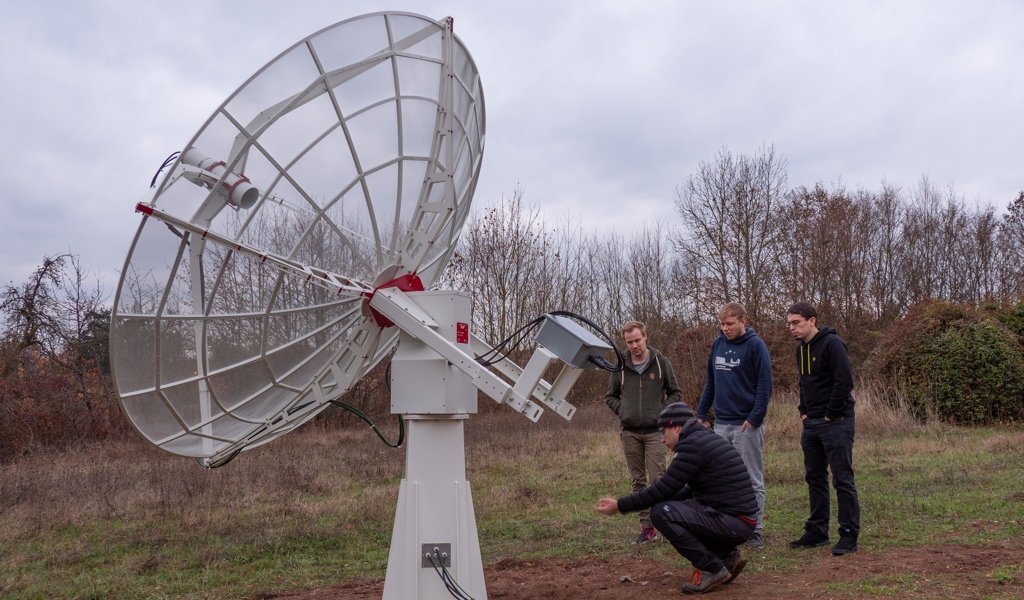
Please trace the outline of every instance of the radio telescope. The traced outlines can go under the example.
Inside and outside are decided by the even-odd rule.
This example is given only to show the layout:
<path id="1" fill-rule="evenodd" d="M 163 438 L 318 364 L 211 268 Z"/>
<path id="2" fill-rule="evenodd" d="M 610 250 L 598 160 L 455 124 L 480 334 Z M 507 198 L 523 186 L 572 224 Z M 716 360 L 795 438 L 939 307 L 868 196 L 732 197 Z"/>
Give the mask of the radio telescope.
<path id="1" fill-rule="evenodd" d="M 448 19 L 438 21 L 410 13 L 384 12 L 354 17 L 307 36 L 255 73 L 216 110 L 155 181 L 152 196 L 135 207 L 143 216 L 122 271 L 112 314 L 111 353 L 114 379 L 124 413 L 144 438 L 166 451 L 215 466 L 299 427 L 340 397 L 399 343 L 392 364 L 392 411 L 408 419 L 406 478 L 402 480 L 385 585 L 385 598 L 486 597 L 469 482 L 465 480 L 463 422 L 477 410 L 477 390 L 536 421 L 546 405 L 568 420 L 575 410 L 564 398 L 580 373 L 610 346 L 566 318 L 549 314 L 536 339 L 540 345 L 524 370 L 505 359 L 494 363 L 502 378 L 473 358 L 489 347 L 470 333 L 470 299 L 466 294 L 432 289 L 447 264 L 469 210 L 481 165 L 485 133 L 484 97 L 476 66 Z M 567 363 L 552 383 L 540 379 L 556 357 Z"/>

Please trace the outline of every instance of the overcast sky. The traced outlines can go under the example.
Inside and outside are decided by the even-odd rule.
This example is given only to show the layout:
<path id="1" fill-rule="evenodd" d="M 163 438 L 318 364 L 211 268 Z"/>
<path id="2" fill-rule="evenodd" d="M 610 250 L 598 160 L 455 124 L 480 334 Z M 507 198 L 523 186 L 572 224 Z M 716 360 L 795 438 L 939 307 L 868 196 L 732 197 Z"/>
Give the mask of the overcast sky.
<path id="1" fill-rule="evenodd" d="M 752 155 L 768 143 L 787 159 L 790 186 L 841 183 L 876 190 L 883 181 L 912 190 L 923 174 L 940 187 L 951 186 L 969 202 L 1003 209 L 1024 187 L 1024 3 L 1017 0 L 964 1 L 932 0 L 887 2 L 755 1 L 729 2 L 588 0 L 375 2 L 351 0 L 137 2 L 40 0 L 5 3 L 0 20 L 0 139 L 5 147 L 0 168 L 0 285 L 24 280 L 45 255 L 73 252 L 104 281 L 111 296 L 139 216 L 133 210 L 165 156 L 182 147 L 223 100 L 257 69 L 300 39 L 331 24 L 370 11 L 399 10 L 455 19 L 455 30 L 474 57 L 482 77 L 487 105 L 487 144 L 474 206 L 479 208 L 520 187 L 553 226 L 570 216 L 588 229 L 603 231 L 632 222 L 673 222 L 674 188 L 723 148 Z"/>

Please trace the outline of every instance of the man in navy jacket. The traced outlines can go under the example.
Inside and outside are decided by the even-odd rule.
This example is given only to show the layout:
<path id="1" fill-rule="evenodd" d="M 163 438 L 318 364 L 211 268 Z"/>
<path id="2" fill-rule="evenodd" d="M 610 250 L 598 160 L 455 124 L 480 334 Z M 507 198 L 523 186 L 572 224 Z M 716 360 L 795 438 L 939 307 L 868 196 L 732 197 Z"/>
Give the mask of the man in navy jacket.
<path id="1" fill-rule="evenodd" d="M 719 315 L 721 333 L 715 340 L 708 359 L 706 380 L 696 411 L 697 418 L 707 427 L 709 409 L 713 407 L 715 414 L 714 431 L 736 447 L 748 471 L 758 504 L 758 526 L 746 545 L 752 548 L 763 547 L 762 533 L 765 495 L 763 457 L 764 423 L 772 391 L 772 368 L 767 346 L 748 325 L 745 307 L 737 303 L 729 303 L 722 308 Z"/>

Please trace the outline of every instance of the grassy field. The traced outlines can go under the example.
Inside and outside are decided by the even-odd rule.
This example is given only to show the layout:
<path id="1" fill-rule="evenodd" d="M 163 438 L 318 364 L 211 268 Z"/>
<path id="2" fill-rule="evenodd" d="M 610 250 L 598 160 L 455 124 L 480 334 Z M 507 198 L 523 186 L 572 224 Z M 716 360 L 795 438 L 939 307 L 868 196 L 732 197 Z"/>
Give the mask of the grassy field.
<path id="1" fill-rule="evenodd" d="M 189 460 L 170 456 L 140 443 L 83 448 L 72 452 L 30 455 L 0 467 L 0 596 L 7 598 L 256 598 L 265 594 L 383 576 L 405 451 L 386 448 L 365 427 L 325 430 L 312 427 L 242 456 L 223 468 L 205 471 Z M 510 558 L 577 557 L 626 551 L 636 528 L 635 517 L 600 517 L 590 509 L 598 496 L 625 494 L 628 486 L 613 419 L 602 403 L 583 405 L 570 424 L 548 414 L 537 424 L 490 405 L 466 424 L 468 477 L 472 483 L 484 562 Z M 905 411 L 891 408 L 880 390 L 860 390 L 855 458 L 863 512 L 862 549 L 869 551 L 941 543 L 982 544 L 1024 535 L 1024 428 L 961 428 L 915 422 Z M 807 508 L 794 397 L 783 394 L 774 398 L 766 430 L 767 516 L 765 530 L 768 546 L 747 567 L 752 572 L 795 569 L 798 554 L 783 550 L 786 542 L 800 534 Z M 1020 580 L 1023 571 L 1005 568 L 992 576 Z M 668 558 L 675 554 L 666 543 L 652 550 Z"/>

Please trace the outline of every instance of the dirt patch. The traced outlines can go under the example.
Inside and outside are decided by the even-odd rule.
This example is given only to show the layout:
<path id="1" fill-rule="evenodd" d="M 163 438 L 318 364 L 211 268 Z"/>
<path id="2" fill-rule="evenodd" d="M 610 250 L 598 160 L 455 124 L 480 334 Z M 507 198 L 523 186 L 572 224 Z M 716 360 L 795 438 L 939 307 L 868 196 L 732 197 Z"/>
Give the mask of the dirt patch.
<path id="1" fill-rule="evenodd" d="M 986 546 L 972 546 L 949 544 L 894 550 L 881 553 L 863 551 L 843 557 L 832 557 L 826 549 L 804 551 L 806 564 L 798 569 L 784 572 L 754 572 L 755 556 L 747 570 L 730 584 L 712 592 L 712 597 L 721 600 L 758 598 L 772 600 L 803 598 L 825 599 L 890 598 L 930 599 L 939 598 L 976 599 L 1024 599 L 1024 539 L 1014 539 Z M 618 600 L 635 596 L 650 600 L 681 597 L 680 587 L 690 572 L 683 559 L 666 562 L 645 555 L 624 554 L 615 556 L 579 559 L 505 560 L 485 566 L 488 597 L 492 599 L 599 600 Z M 364 599 L 380 598 L 384 581 L 374 581 L 291 593 L 274 598 L 291 600 Z"/>

